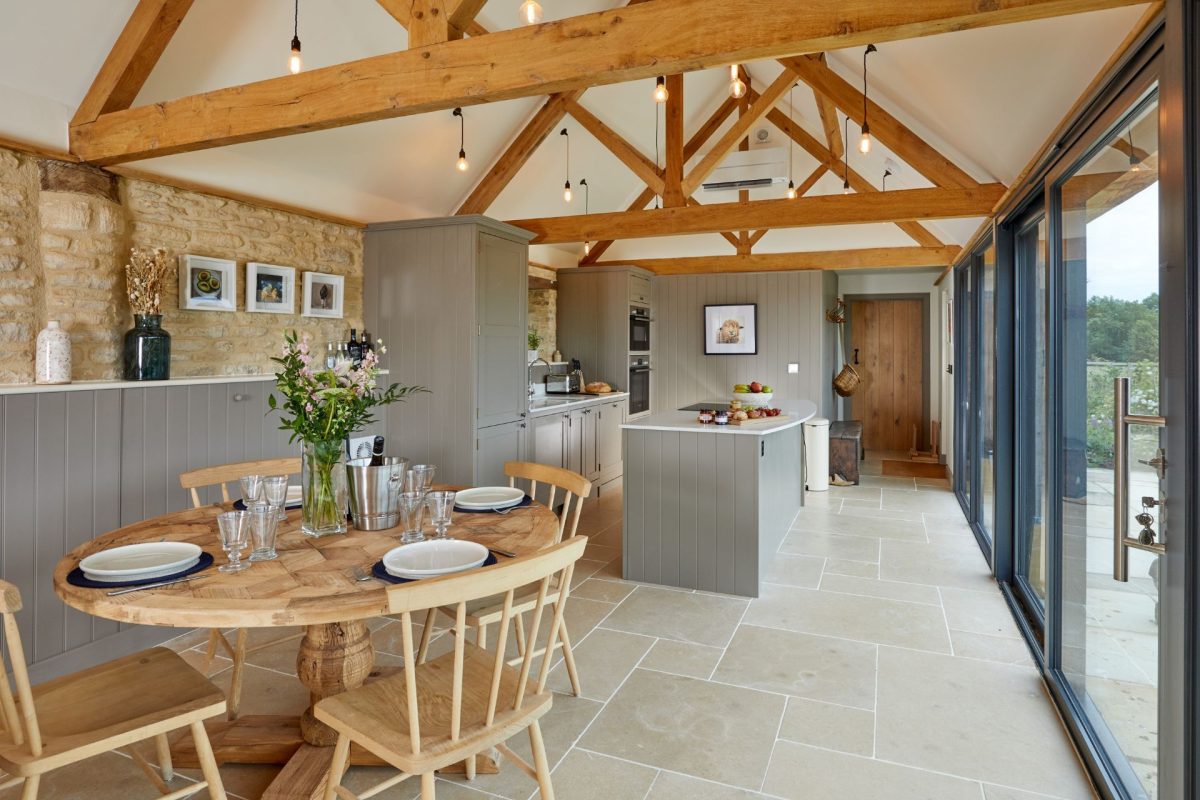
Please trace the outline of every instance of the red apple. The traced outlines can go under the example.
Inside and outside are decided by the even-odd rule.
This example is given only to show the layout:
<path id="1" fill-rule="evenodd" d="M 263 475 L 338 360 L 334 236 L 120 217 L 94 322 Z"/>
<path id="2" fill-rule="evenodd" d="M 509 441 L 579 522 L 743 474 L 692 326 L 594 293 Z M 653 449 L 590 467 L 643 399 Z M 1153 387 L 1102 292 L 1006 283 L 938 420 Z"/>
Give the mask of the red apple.
<path id="1" fill-rule="evenodd" d="M 749 384 L 749 388 L 751 393 L 760 393 L 762 390 L 762 384 L 756 381 Z"/>

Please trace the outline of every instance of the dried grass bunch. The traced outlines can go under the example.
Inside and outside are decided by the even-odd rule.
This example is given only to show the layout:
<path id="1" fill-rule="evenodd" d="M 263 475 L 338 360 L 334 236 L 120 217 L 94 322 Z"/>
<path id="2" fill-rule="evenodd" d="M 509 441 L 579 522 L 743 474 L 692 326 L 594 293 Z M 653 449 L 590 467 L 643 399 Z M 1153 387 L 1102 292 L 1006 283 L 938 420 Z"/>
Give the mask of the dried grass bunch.
<path id="1" fill-rule="evenodd" d="M 126 265 L 127 291 L 131 310 L 138 315 L 160 315 L 161 298 L 164 278 L 168 268 L 167 251 L 162 248 L 144 248 L 134 247 L 131 251 L 130 262 Z"/>

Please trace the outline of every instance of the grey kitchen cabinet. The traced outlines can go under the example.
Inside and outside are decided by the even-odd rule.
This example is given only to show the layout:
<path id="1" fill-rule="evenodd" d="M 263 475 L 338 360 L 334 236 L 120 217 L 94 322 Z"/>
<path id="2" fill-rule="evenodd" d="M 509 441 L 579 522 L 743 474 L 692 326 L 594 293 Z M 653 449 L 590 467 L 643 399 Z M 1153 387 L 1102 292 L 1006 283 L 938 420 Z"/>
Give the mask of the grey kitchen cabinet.
<path id="1" fill-rule="evenodd" d="M 596 436 L 597 430 L 598 408 L 586 408 L 580 412 L 582 419 L 582 444 L 581 455 L 583 467 L 581 471 L 589 480 L 595 480 L 598 474 L 597 451 L 597 440 Z"/>
<path id="2" fill-rule="evenodd" d="M 528 232 L 479 215 L 371 224 L 364 235 L 364 314 L 366 327 L 385 341 L 388 351 L 381 364 L 390 371 L 390 381 L 429 389 L 383 411 L 388 453 L 437 465 L 439 481 L 461 485 L 483 485 L 482 460 L 476 456 L 476 442 L 483 430 L 524 420 L 527 410 L 527 365 L 526 361 Z M 488 436 L 494 449 L 516 438 Z M 504 461 L 520 457 L 511 449 Z"/>
<path id="3" fill-rule="evenodd" d="M 479 429 L 476 433 L 476 445 L 475 462 L 476 486 L 501 486 L 509 484 L 504 471 L 504 464 L 509 461 L 525 461 L 528 426 L 527 421 L 518 421 Z"/>
<path id="4" fill-rule="evenodd" d="M 557 345 L 566 358 L 579 359 L 586 381 L 602 380 L 621 390 L 629 390 L 630 342 L 630 305 L 652 307 L 652 274 L 637 267 L 583 267 L 558 271 Z M 651 347 L 655 343 L 652 322 Z"/>
<path id="5" fill-rule="evenodd" d="M 620 472 L 622 457 L 622 440 L 621 425 L 624 420 L 624 402 L 613 402 L 597 407 L 596 412 L 595 433 L 596 477 L 601 479 L 615 471 Z"/>
<path id="6" fill-rule="evenodd" d="M 577 409 L 568 414 L 566 434 L 566 468 L 580 474 L 587 475 L 584 458 L 584 448 L 585 430 L 583 409 Z"/>
<path id="7" fill-rule="evenodd" d="M 529 450 L 528 455 L 529 459 L 536 463 L 562 468 L 567 468 L 567 432 L 570 413 L 553 413 L 548 415 L 533 418 L 530 422 Z"/>

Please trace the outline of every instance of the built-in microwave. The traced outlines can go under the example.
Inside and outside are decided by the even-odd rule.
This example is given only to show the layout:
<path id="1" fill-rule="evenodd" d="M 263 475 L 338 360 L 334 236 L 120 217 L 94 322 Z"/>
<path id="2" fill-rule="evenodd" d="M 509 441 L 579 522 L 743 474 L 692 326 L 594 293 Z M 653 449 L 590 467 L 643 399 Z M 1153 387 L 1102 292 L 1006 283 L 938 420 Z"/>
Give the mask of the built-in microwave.
<path id="1" fill-rule="evenodd" d="M 651 322 L 650 309 L 644 306 L 631 305 L 629 319 L 629 352 L 634 353 L 646 353 L 651 350 L 650 335 Z"/>

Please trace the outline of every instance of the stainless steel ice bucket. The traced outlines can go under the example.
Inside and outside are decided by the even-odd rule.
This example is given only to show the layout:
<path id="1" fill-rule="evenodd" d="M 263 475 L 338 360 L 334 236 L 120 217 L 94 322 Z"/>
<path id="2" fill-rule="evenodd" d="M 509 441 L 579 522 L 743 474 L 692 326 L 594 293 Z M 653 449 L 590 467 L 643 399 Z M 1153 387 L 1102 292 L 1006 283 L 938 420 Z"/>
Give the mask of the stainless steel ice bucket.
<path id="1" fill-rule="evenodd" d="M 352 459 L 346 464 L 352 520 L 355 528 L 370 531 L 382 530 L 394 527 L 399 523 L 398 498 L 409 462 L 405 457 L 384 457 L 382 466 L 371 466 L 371 458 Z"/>

